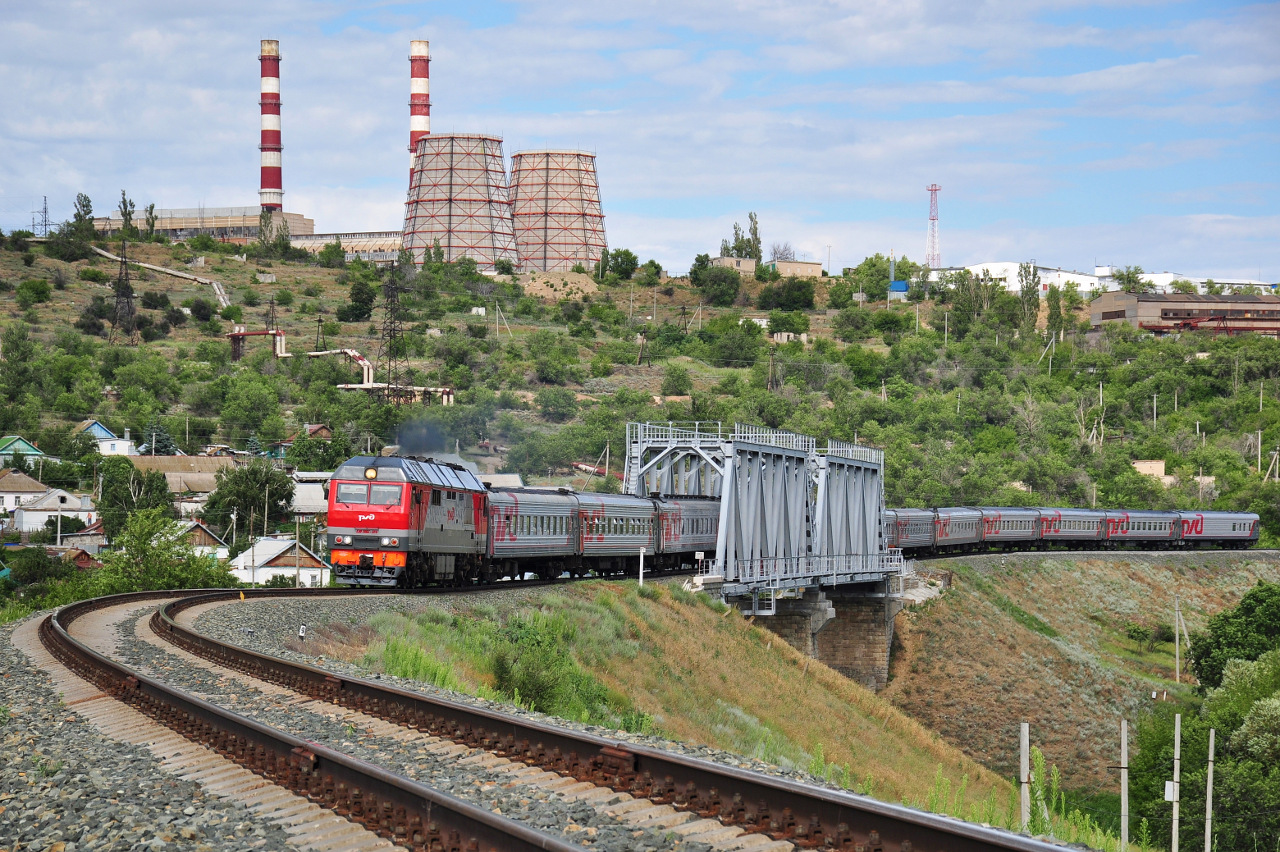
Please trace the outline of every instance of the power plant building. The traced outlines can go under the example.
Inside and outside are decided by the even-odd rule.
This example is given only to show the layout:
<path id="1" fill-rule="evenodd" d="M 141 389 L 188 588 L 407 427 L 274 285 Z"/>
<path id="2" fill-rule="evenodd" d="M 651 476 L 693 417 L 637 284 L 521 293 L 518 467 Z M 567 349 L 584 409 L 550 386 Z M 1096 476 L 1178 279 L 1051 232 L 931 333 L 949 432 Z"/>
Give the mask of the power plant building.
<path id="1" fill-rule="evenodd" d="M 512 156 L 511 193 L 514 238 L 521 271 L 569 271 L 577 264 L 589 267 L 598 261 L 607 244 L 594 155 L 582 151 L 522 151 Z"/>
<path id="2" fill-rule="evenodd" d="M 422 264 L 437 242 L 446 261 L 453 262 L 464 256 L 474 259 L 480 271 L 493 274 L 498 259 L 518 263 L 513 236 L 511 210 L 501 138 L 476 134 L 425 135 L 419 139 L 406 204 L 403 244 L 412 254 L 415 263 Z"/>

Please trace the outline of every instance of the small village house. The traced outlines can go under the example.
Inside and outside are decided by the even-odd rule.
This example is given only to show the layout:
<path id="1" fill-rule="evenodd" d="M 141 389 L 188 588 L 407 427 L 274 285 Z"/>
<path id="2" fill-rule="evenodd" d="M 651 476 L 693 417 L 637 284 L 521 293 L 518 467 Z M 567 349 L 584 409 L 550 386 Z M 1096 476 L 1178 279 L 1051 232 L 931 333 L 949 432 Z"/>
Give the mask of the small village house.
<path id="1" fill-rule="evenodd" d="M 257 541 L 254 545 L 231 560 L 228 567 L 236 578 L 242 582 L 258 585 L 264 584 L 276 576 L 285 576 L 297 579 L 299 586 L 318 587 L 328 585 L 332 569 L 324 560 L 307 547 L 290 538 L 264 538 Z"/>

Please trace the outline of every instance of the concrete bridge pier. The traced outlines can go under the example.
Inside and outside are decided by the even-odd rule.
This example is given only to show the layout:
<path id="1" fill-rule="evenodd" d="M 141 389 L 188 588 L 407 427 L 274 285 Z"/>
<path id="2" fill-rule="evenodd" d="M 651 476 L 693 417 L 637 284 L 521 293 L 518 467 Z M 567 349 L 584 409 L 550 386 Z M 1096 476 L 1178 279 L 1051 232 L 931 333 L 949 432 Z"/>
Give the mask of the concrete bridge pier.
<path id="1" fill-rule="evenodd" d="M 901 598 L 889 594 L 888 582 L 882 582 L 807 589 L 801 598 L 777 601 L 777 614 L 759 619 L 757 623 L 771 630 L 801 652 L 822 662 L 849 678 L 877 692 L 887 684 L 890 648 L 893 639 L 894 617 L 902 608 Z"/>

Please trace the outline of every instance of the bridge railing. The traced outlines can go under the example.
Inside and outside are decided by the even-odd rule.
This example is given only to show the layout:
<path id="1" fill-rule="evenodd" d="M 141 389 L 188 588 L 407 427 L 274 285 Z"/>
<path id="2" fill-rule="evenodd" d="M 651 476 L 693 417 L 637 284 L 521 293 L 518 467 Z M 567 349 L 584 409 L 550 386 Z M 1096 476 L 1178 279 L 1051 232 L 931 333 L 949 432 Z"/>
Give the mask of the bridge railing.
<path id="1" fill-rule="evenodd" d="M 883 553 L 780 557 L 734 560 L 726 572 L 716 559 L 705 563 L 702 571 L 704 575 L 722 577 L 725 586 L 743 590 L 785 589 L 811 585 L 826 586 L 860 582 L 871 582 L 902 575 L 910 570 L 911 562 L 903 560 L 901 550 L 893 549 Z"/>

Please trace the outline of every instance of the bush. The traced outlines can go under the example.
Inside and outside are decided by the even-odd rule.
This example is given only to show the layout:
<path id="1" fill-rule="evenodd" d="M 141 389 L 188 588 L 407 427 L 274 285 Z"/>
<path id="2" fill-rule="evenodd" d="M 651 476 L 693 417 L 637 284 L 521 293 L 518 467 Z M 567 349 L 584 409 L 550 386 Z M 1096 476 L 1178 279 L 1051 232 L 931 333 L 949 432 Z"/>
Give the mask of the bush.
<path id="1" fill-rule="evenodd" d="M 26 252 L 28 249 L 28 239 L 34 236 L 33 232 L 20 229 L 16 229 L 9 234 L 8 238 L 8 246 L 12 251 L 19 252 Z M 5 240 L 1 231 L 0 234 L 0 248 L 4 248 Z"/>
<path id="2" fill-rule="evenodd" d="M 535 397 L 535 402 L 544 418 L 553 422 L 561 422 L 571 419 L 577 411 L 577 402 L 575 393 L 567 388 L 545 388 L 538 391 Z"/>
<path id="3" fill-rule="evenodd" d="M 251 288 L 246 288 L 241 295 L 241 301 L 244 306 L 253 307 L 260 305 L 261 299 L 257 291 Z"/>
<path id="4" fill-rule="evenodd" d="M 302 291 L 303 295 L 311 298 L 315 298 L 321 296 L 321 289 L 316 285 L 307 285 Z"/>
<path id="5" fill-rule="evenodd" d="M 22 254 L 22 261 L 25 266 L 29 267 L 33 266 L 35 259 L 34 253 L 27 251 Z"/>
<path id="6" fill-rule="evenodd" d="M 848 342 L 856 340 L 865 339 L 872 324 L 871 312 L 864 308 L 855 305 L 841 310 L 834 319 L 832 325 L 835 336 L 840 340 Z"/>
<path id="7" fill-rule="evenodd" d="M 239 305 L 229 305 L 222 309 L 220 313 L 221 318 L 230 322 L 237 323 L 243 322 L 243 308 Z"/>
<path id="8" fill-rule="evenodd" d="M 503 275 L 513 275 L 515 271 L 514 266 L 511 260 L 504 258 L 499 258 L 494 261 L 495 273 Z"/>
<path id="9" fill-rule="evenodd" d="M 206 322 L 212 319 L 217 309 L 215 304 L 202 298 L 195 298 L 185 305 L 191 312 L 191 316 L 199 322 Z"/>
<path id="10" fill-rule="evenodd" d="M 180 307 L 174 306 L 170 306 L 165 312 L 164 316 L 167 323 L 172 326 L 181 326 L 185 324 L 187 320 L 187 315 Z"/>
<path id="11" fill-rule="evenodd" d="M 786 311 L 812 310 L 814 306 L 814 284 L 812 280 L 791 277 L 776 285 L 768 285 L 761 289 L 757 302 L 758 306 L 764 310 L 780 309 Z"/>
<path id="12" fill-rule="evenodd" d="M 110 280 L 110 276 L 103 271 L 92 267 L 84 267 L 79 270 L 77 275 L 80 279 L 100 284 L 107 284 Z"/>
<path id="13" fill-rule="evenodd" d="M 284 574 L 276 574 L 264 583 L 260 584 L 263 588 L 296 588 L 296 577 Z"/>
<path id="14" fill-rule="evenodd" d="M 170 301 L 167 294 L 150 291 L 143 292 L 141 300 L 141 305 L 144 309 L 159 310 L 170 308 Z"/>
<path id="15" fill-rule="evenodd" d="M 52 282 L 55 290 L 65 290 L 68 282 L 66 271 L 63 267 L 57 267 L 52 274 Z"/>
<path id="16" fill-rule="evenodd" d="M 25 310 L 31 308 L 34 304 L 47 302 L 51 295 L 51 288 L 47 281 L 40 279 L 22 281 L 17 288 L 17 301 L 21 308 Z"/>
<path id="17" fill-rule="evenodd" d="M 488 331 L 488 325 L 481 323 L 467 323 L 466 326 L 467 335 L 474 339 L 483 339 L 487 337 Z"/>
<path id="18" fill-rule="evenodd" d="M 808 332 L 810 326 L 809 316 L 800 312 L 788 312 L 775 310 L 769 314 L 769 331 L 772 333 L 789 332 L 797 335 Z"/>
<path id="19" fill-rule="evenodd" d="M 703 270 L 698 277 L 697 286 L 703 296 L 710 305 L 721 307 L 732 306 L 738 295 L 741 284 L 741 277 L 737 271 L 729 268 L 716 266 Z"/>
<path id="20" fill-rule="evenodd" d="M 292 306 L 294 303 L 294 296 L 293 292 L 287 289 L 282 289 L 276 293 L 276 303 L 281 306 L 286 307 Z"/>
<path id="21" fill-rule="evenodd" d="M 689 371 L 675 364 L 669 364 L 665 370 L 661 390 L 663 396 L 682 396 L 690 394 L 693 386 Z"/>

